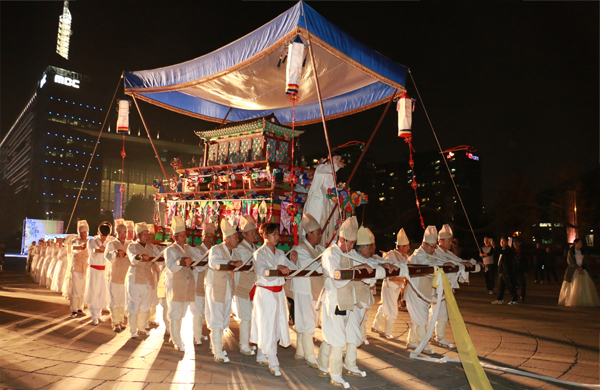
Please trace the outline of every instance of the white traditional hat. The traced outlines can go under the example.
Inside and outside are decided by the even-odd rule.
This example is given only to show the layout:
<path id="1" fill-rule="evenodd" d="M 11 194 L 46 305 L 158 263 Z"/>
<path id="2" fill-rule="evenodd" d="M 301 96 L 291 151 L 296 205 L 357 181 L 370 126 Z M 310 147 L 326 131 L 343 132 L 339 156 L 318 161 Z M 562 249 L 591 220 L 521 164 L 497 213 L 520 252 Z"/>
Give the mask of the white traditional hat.
<path id="1" fill-rule="evenodd" d="M 214 236 L 216 228 L 212 222 L 211 222 L 205 222 L 202 224 L 203 234 L 213 234 Z"/>
<path id="2" fill-rule="evenodd" d="M 444 224 L 438 235 L 438 239 L 441 240 L 453 237 L 453 233 L 452 230 L 448 224 Z"/>
<path id="3" fill-rule="evenodd" d="M 437 244 L 437 239 L 438 233 L 436 227 L 433 225 L 429 225 L 426 229 L 424 233 L 423 242 L 430 244 Z"/>
<path id="4" fill-rule="evenodd" d="M 173 216 L 171 223 L 171 234 L 173 235 L 177 234 L 181 232 L 185 232 L 186 230 L 185 226 L 185 222 L 181 216 Z"/>
<path id="5" fill-rule="evenodd" d="M 397 245 L 409 245 L 410 243 L 410 242 L 403 228 L 398 232 L 397 237 Z"/>
<path id="6" fill-rule="evenodd" d="M 240 229 L 242 233 L 250 231 L 257 228 L 254 220 L 250 215 L 243 215 L 240 219 Z"/>
<path id="7" fill-rule="evenodd" d="M 306 232 L 312 232 L 321 228 L 321 227 L 318 221 L 309 213 L 304 213 L 302 217 L 302 221 L 301 222 L 302 226 Z"/>
<path id="8" fill-rule="evenodd" d="M 362 226 L 358 229 L 356 243 L 357 246 L 362 245 L 370 245 L 372 242 L 368 229 L 364 228 L 364 226 Z"/>
<path id="9" fill-rule="evenodd" d="M 376 242 L 375 237 L 371 230 L 368 228 L 365 229 L 368 231 L 370 239 L 371 239 L 371 243 L 375 244 L 374 243 Z"/>
<path id="10" fill-rule="evenodd" d="M 155 234 L 155 229 L 154 224 L 149 224 L 148 226 L 148 230 L 150 234 L 154 236 Z"/>
<path id="11" fill-rule="evenodd" d="M 344 221 L 341 226 L 339 230 L 339 235 L 345 239 L 349 241 L 357 241 L 358 223 L 356 217 L 352 216 Z"/>
<path id="12" fill-rule="evenodd" d="M 120 225 L 121 226 L 122 225 L 127 231 L 127 228 L 126 223 L 124 219 L 116 219 L 114 222 L 114 229 L 115 235 L 118 231 Z"/>
<path id="13" fill-rule="evenodd" d="M 86 220 L 79 220 L 77 223 L 77 230 L 78 232 L 82 232 L 84 231 L 89 232 L 89 226 Z"/>
<path id="14" fill-rule="evenodd" d="M 130 231 L 134 231 L 134 222 L 130 220 L 126 220 L 128 221 L 125 221 L 126 227 L 127 225 L 127 230 Z"/>
<path id="15" fill-rule="evenodd" d="M 226 218 L 222 218 L 220 223 L 220 227 L 223 234 L 223 238 L 228 237 L 237 233 L 236 229 L 228 222 Z"/>
<path id="16" fill-rule="evenodd" d="M 144 231 L 148 231 L 148 225 L 144 222 L 139 223 L 135 224 L 135 233 L 138 234 L 142 233 Z"/>

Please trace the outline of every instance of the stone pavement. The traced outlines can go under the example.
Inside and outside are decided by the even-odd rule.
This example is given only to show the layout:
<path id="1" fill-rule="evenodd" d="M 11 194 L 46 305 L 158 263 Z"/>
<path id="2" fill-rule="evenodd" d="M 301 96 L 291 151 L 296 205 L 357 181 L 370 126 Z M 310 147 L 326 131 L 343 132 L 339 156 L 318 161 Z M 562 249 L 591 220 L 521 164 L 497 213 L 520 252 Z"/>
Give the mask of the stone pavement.
<path id="1" fill-rule="evenodd" d="M 57 294 L 35 285 L 23 271 L 8 271 L 0 285 L 0 388 L 31 389 L 124 389 L 128 390 L 189 389 L 294 389 L 333 389 L 326 379 L 318 377 L 315 370 L 294 359 L 295 345 L 278 351 L 283 377 L 274 378 L 266 368 L 256 365 L 254 357 L 241 355 L 237 349 L 238 325 L 233 319 L 224 344 L 232 363 L 216 364 L 208 353 L 208 342 L 192 349 L 191 316 L 185 317 L 183 329 L 187 352 L 183 354 L 164 341 L 164 325 L 152 330 L 146 339 L 139 341 L 128 339 L 128 332 L 118 334 L 111 331 L 109 323 L 92 326 L 90 317 L 70 319 L 68 302 Z M 556 306 L 560 286 L 530 286 L 528 303 L 515 306 L 489 304 L 494 299 L 484 291 L 483 275 L 472 275 L 471 286 L 462 286 L 455 296 L 480 359 L 491 364 L 511 367 L 563 380 L 594 384 L 599 384 L 600 309 L 596 308 L 566 308 Z M 358 366 L 367 372 L 367 378 L 345 378 L 356 389 L 470 389 L 461 365 L 454 363 L 443 364 L 412 360 L 404 346 L 410 317 L 402 310 L 393 331 L 399 340 L 386 340 L 369 331 L 370 345 L 363 346 L 358 353 Z M 571 388 L 566 386 L 485 369 L 494 389 L 546 389 Z M 457 353 L 434 347 L 441 354 L 456 357 Z M 452 343 L 451 329 L 447 328 L 448 338 Z M 321 334 L 319 330 L 315 336 L 321 341 Z M 375 311 L 375 306 L 370 314 L 371 322 Z"/>

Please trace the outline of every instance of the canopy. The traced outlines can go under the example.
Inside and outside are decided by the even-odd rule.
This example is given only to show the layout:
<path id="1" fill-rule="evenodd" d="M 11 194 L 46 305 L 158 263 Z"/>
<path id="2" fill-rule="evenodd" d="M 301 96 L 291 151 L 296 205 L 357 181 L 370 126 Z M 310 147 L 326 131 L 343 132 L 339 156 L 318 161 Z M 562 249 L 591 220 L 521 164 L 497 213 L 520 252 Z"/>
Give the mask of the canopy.
<path id="1" fill-rule="evenodd" d="M 355 113 L 387 102 L 394 94 L 398 96 L 403 92 L 408 69 L 360 43 L 329 22 L 305 3 L 299 2 L 293 7 L 262 27 L 222 48 L 198 58 L 179 64 L 151 70 L 124 72 L 125 92 L 147 102 L 184 114 L 215 122 L 241 121 L 274 114 L 282 124 L 290 124 L 292 120 L 292 103 L 285 93 L 286 81 L 286 65 L 277 66 L 281 59 L 287 52 L 286 45 L 299 36 L 306 45 L 310 35 L 326 119 L 331 119 Z M 310 53 L 307 48 L 307 56 L 299 85 L 299 98 L 295 104 L 295 119 L 297 126 L 321 121 L 321 115 Z"/>

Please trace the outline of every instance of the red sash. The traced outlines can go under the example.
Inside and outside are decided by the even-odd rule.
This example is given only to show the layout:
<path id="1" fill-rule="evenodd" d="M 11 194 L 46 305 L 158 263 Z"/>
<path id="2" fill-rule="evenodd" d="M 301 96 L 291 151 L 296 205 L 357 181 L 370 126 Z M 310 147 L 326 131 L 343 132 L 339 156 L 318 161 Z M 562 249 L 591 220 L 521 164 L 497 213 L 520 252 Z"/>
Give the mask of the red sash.
<path id="1" fill-rule="evenodd" d="M 268 290 L 269 290 L 275 293 L 280 292 L 283 290 L 283 286 L 257 286 Z M 249 294 L 250 300 L 253 301 L 256 290 L 257 285 L 254 285 Z"/>
<path id="2" fill-rule="evenodd" d="M 105 270 L 105 266 L 94 265 L 90 265 L 91 268 L 98 270 L 103 271 Z"/>

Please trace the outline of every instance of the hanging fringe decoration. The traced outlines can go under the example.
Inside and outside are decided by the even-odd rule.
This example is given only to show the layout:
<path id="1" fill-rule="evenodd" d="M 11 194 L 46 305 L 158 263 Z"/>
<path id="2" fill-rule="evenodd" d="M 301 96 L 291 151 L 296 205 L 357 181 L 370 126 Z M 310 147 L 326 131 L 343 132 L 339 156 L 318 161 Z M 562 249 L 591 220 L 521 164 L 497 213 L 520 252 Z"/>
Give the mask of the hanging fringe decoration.
<path id="1" fill-rule="evenodd" d="M 409 164 L 411 169 L 412 177 L 411 187 L 414 189 L 416 204 L 419 214 L 421 225 L 424 230 L 425 226 L 421 211 L 420 204 L 418 197 L 417 190 L 418 185 L 416 181 L 414 170 L 414 162 L 413 155 L 414 149 L 412 145 L 412 133 L 411 129 L 412 125 L 412 113 L 414 110 L 414 100 L 412 99 L 404 92 L 399 98 L 397 103 L 398 119 L 398 136 L 405 139 L 403 140 L 408 144 L 409 150 Z"/>
<path id="2" fill-rule="evenodd" d="M 291 100 L 297 100 L 299 91 L 299 82 L 301 77 L 303 64 L 305 45 L 299 36 L 295 36 L 297 37 L 289 44 L 287 57 L 289 57 L 289 59 L 286 70 L 286 94 L 288 94 Z M 285 62 L 285 57 L 282 61 Z"/>

